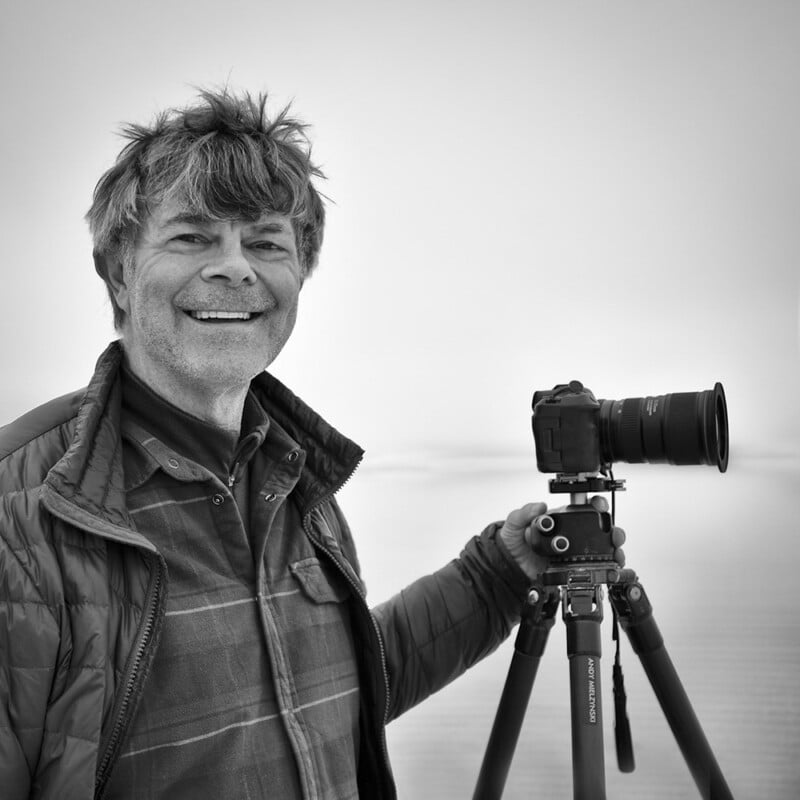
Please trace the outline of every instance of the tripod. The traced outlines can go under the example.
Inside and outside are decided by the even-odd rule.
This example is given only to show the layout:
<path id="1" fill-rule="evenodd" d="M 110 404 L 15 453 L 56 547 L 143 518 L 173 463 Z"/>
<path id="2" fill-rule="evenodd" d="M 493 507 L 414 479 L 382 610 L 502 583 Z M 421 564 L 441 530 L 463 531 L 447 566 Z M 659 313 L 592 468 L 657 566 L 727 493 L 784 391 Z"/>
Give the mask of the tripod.
<path id="1" fill-rule="evenodd" d="M 589 504 L 587 492 L 622 489 L 624 482 L 595 477 L 560 478 L 550 481 L 551 492 L 571 492 L 571 505 L 551 512 L 536 522 L 545 544 L 539 551 L 553 557 L 539 584 L 531 588 L 515 642 L 515 649 L 472 800 L 500 800 L 540 661 L 559 606 L 563 607 L 569 658 L 574 800 L 606 800 L 600 681 L 602 586 L 607 585 L 612 608 L 641 662 L 700 793 L 705 800 L 732 800 L 731 794 L 666 649 L 646 595 L 633 570 L 620 568 L 613 560 L 612 517 Z M 614 667 L 614 690 L 617 715 L 616 737 L 619 767 L 624 772 L 632 772 L 634 765 L 619 666 Z"/>

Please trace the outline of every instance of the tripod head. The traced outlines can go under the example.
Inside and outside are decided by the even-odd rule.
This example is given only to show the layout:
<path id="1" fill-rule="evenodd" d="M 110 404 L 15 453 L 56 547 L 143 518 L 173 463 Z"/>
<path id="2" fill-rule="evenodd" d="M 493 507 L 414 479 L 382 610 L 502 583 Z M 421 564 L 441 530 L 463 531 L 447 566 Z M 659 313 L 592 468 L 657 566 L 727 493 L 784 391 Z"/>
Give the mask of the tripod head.
<path id="1" fill-rule="evenodd" d="M 616 548 L 613 540 L 614 514 L 608 512 L 608 503 L 601 497 L 589 498 L 589 493 L 624 490 L 624 481 L 600 475 L 582 473 L 574 474 L 561 473 L 549 482 L 551 494 L 570 494 L 570 504 L 551 510 L 534 520 L 534 526 L 538 534 L 533 544 L 534 551 L 548 559 L 549 567 L 541 574 L 541 583 L 546 586 L 593 586 L 606 583 L 615 583 L 620 580 L 621 568 L 614 558 Z"/>

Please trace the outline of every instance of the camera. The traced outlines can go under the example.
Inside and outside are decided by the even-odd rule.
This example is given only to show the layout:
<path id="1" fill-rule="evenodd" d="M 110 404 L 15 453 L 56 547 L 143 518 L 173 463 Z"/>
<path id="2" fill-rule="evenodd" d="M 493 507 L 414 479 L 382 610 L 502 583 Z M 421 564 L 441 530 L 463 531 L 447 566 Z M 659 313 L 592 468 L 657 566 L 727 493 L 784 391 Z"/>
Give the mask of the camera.
<path id="1" fill-rule="evenodd" d="M 579 381 L 556 385 L 551 391 L 534 391 L 532 403 L 532 425 L 539 472 L 574 475 L 604 473 L 613 462 L 642 463 L 669 463 L 675 465 L 716 465 L 721 472 L 726 472 L 728 461 L 728 432 L 727 409 L 724 390 L 719 382 L 710 390 L 688 393 L 677 393 L 617 400 L 599 399 Z"/>

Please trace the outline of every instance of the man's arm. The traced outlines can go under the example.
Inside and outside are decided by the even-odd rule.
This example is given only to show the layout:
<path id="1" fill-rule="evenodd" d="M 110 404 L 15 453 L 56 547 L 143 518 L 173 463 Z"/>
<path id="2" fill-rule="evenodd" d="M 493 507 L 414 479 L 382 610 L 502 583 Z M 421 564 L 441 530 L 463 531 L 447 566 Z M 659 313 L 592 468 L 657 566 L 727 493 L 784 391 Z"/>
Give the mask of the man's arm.
<path id="1" fill-rule="evenodd" d="M 448 683 L 495 649 L 508 635 L 517 623 L 530 586 L 548 566 L 548 559 L 537 552 L 538 533 L 533 522 L 548 509 L 544 503 L 530 503 L 511 512 L 504 523 L 495 523 L 467 544 L 460 557 L 432 575 L 421 578 L 373 611 L 384 637 L 390 680 L 390 719 L 396 717 Z M 622 529 L 612 528 L 615 561 L 624 564 L 624 554 L 620 548 L 626 538 Z M 590 503 L 598 511 L 607 511 L 608 505 L 603 497 L 594 497 Z"/>
<path id="2" fill-rule="evenodd" d="M 59 640 L 58 624 L 48 606 L 39 593 L 33 575 L 29 551 L 21 543 L 6 535 L 7 530 L 0 530 L 0 784 L 4 800 L 24 800 L 30 796 L 32 776 L 39 760 L 44 732 L 47 703 L 52 687 Z"/>
<path id="3" fill-rule="evenodd" d="M 393 719 L 444 686 L 491 652 L 507 637 L 518 620 L 530 582 L 523 572 L 501 548 L 497 539 L 502 523 L 495 523 L 468 542 L 460 557 L 436 572 L 414 582 L 394 597 L 373 609 L 384 639 L 390 682 L 389 718 Z"/>

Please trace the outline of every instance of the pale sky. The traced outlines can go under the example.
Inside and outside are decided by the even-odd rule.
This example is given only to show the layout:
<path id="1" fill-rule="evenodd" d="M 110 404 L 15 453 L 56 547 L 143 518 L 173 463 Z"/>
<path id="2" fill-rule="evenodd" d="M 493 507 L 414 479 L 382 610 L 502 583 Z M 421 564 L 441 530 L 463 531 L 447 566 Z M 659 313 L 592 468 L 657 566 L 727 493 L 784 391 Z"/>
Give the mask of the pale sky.
<path id="1" fill-rule="evenodd" d="M 0 48 L 5 120 L 0 132 L 0 212 L 4 234 L 0 365 L 6 378 L 0 401 L 2 420 L 87 382 L 99 351 L 114 336 L 103 288 L 92 267 L 90 242 L 83 218 L 95 183 L 123 143 L 115 132 L 124 121 L 147 121 L 162 107 L 191 101 L 195 86 L 220 85 L 272 93 L 275 108 L 293 99 L 295 113 L 310 124 L 315 154 L 330 179 L 320 188 L 333 199 L 319 273 L 303 289 L 299 327 L 273 371 L 377 458 L 430 449 L 455 453 L 532 452 L 528 410 L 532 391 L 577 378 L 606 399 L 705 389 L 722 380 L 728 395 L 733 453 L 796 453 L 800 439 L 798 338 L 800 5 L 782 2 L 385 2 L 268 3 L 262 2 L 46 2 L 5 3 Z"/>

